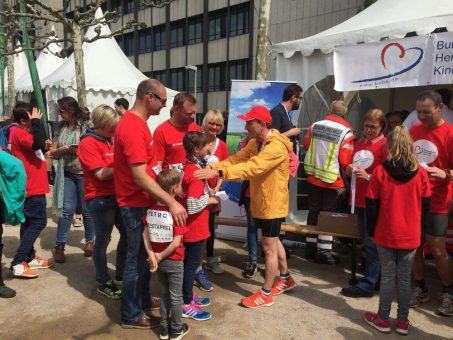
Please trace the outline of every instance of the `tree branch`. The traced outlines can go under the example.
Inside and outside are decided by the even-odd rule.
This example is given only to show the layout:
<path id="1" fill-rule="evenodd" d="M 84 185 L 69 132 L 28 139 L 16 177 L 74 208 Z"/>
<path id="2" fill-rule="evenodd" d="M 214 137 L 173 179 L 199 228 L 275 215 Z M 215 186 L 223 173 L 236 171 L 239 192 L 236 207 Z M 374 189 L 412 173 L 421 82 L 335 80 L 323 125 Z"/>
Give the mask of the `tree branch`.
<path id="1" fill-rule="evenodd" d="M 162 8 L 168 5 L 174 1 L 174 0 L 157 1 L 155 0 L 146 0 L 142 3 L 146 6 L 144 7 L 152 8 L 150 7 L 158 8 Z"/>

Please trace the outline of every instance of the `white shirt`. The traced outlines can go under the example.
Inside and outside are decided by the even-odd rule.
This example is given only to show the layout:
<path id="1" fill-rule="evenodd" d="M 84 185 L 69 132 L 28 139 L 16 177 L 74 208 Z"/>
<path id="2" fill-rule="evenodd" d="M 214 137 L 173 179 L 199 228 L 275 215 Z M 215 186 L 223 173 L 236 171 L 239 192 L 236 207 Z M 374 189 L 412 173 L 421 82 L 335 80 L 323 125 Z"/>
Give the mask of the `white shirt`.
<path id="1" fill-rule="evenodd" d="M 414 109 L 408 116 L 404 121 L 402 125 L 408 128 L 410 128 L 414 125 L 420 122 L 417 115 L 417 113 Z M 445 104 L 442 113 L 442 118 L 446 121 L 453 125 L 453 111 L 451 111 Z"/>

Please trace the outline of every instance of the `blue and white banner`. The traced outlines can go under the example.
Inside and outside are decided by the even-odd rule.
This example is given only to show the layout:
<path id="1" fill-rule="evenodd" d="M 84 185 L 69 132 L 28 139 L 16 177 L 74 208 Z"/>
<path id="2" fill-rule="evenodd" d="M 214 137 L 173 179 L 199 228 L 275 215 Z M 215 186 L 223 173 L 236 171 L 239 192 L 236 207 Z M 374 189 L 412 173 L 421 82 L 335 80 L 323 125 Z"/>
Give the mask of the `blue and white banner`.
<path id="1" fill-rule="evenodd" d="M 368 43 L 350 46 L 337 47 L 334 52 L 334 62 L 335 90 L 340 91 L 362 90 L 443 84 L 453 84 L 453 31 L 426 36 L 410 37 L 402 39 L 375 43 Z"/>

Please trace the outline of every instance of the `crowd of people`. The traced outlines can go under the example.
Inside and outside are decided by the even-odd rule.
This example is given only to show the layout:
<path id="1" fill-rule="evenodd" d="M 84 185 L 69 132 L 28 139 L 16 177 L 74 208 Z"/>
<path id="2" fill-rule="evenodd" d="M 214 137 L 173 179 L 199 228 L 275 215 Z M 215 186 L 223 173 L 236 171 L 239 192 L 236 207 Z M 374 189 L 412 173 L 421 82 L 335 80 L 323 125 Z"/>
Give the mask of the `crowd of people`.
<path id="1" fill-rule="evenodd" d="M 194 283 L 206 292 L 214 290 L 207 271 L 221 275 L 224 271 L 215 255 L 215 217 L 221 209 L 219 194 L 223 180 L 244 182 L 241 202 L 247 213 L 249 262 L 241 275 L 251 279 L 257 270 L 257 228 L 261 229 L 265 272 L 264 282 L 258 291 L 241 299 L 241 304 L 248 308 L 271 306 L 276 296 L 294 288 L 296 284 L 289 271 L 285 249 L 279 237 L 282 223 L 288 215 L 289 203 L 288 179 L 298 170 L 293 161 L 302 129 L 293 125 L 290 112 L 298 109 L 303 98 L 302 87 L 293 83 L 284 90 L 281 102 L 271 110 L 258 105 L 237 117 L 245 123 L 247 138 L 238 152 L 230 156 L 226 144 L 219 137 L 224 129 L 224 118 L 221 112 L 209 109 L 200 128 L 196 123 L 197 101 L 189 92 L 181 92 L 175 96 L 170 117 L 151 134 L 146 122 L 167 105 L 166 87 L 154 78 L 139 83 L 133 107 L 123 98 L 115 100 L 114 107 L 100 105 L 90 112 L 80 107 L 73 97 L 58 99 L 61 120 L 58 136 L 53 142 L 47 138 L 41 119 L 41 111 L 19 101 L 12 112 L 14 131 L 8 131 L 6 151 L 0 151 L 0 175 L 5 208 L 3 219 L 5 223 L 20 224 L 20 241 L 10 268 L 15 277 L 36 278 L 40 269 L 50 268 L 55 263 L 65 263 L 65 246 L 75 214 L 81 213 L 85 230 L 84 256 L 93 257 L 98 293 L 111 299 L 121 299 L 121 327 L 145 329 L 160 327 L 159 339 L 180 339 L 190 330 L 183 317 L 205 322 L 213 316 L 206 308 L 214 301 L 193 291 Z M 347 297 L 370 297 L 379 289 L 379 311 L 364 313 L 365 322 L 382 332 L 391 332 L 389 314 L 395 286 L 398 300 L 396 331 L 401 334 L 409 333 L 409 307 L 416 307 L 430 299 L 424 279 L 424 245 L 428 244 L 443 286 L 439 315 L 453 316 L 453 280 L 452 263 L 445 246 L 449 210 L 452 198 L 453 127 L 442 118 L 447 109 L 440 94 L 434 91 L 423 91 L 416 99 L 416 117 L 421 122 L 408 129 L 403 122 L 407 112 L 397 111 L 386 114 L 380 109 L 371 109 L 363 118 L 363 138 L 357 140 L 347 119 L 348 107 L 342 100 L 333 101 L 325 118 L 311 125 L 302 144 L 306 152 L 304 163 L 309 195 L 307 224 L 316 225 L 320 211 L 339 211 L 341 198 L 349 191 L 349 202 L 356 214 L 364 252 L 364 277 L 340 291 Z M 46 196 L 49 191 L 49 164 L 45 158 L 58 162 L 53 190 L 53 205 L 59 215 L 53 259 L 44 259 L 35 253 L 34 244 L 47 223 Z M 306 237 L 305 257 L 321 264 L 335 265 L 339 260 L 332 252 L 333 236 L 311 234 Z M 116 274 L 111 277 L 107 264 L 107 248 L 115 226 L 120 236 L 116 249 Z M 14 297 L 16 292 L 4 284 L 0 274 L 0 297 Z M 153 295 L 149 285 L 155 272 L 160 288 L 160 298 Z M 161 316 L 156 318 L 151 312 L 158 309 Z M 0 228 L 0 260 L 3 247 Z M 411 273 L 416 285 L 411 290 Z"/>

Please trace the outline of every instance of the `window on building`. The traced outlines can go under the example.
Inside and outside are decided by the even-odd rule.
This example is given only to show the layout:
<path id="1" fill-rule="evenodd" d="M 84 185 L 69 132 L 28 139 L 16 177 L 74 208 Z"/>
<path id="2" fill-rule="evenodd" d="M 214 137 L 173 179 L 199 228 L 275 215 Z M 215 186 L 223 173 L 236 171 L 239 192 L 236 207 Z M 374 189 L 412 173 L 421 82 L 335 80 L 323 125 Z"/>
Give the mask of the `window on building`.
<path id="1" fill-rule="evenodd" d="M 160 71 L 153 71 L 152 73 L 152 77 L 159 81 L 163 84 L 167 84 L 166 73 L 166 71 L 164 70 Z"/>
<path id="2" fill-rule="evenodd" d="M 249 30 L 249 5 L 246 3 L 241 5 L 230 7 L 230 25 L 229 32 L 230 36 L 234 36 L 238 35 L 247 34 Z"/>
<path id="3" fill-rule="evenodd" d="M 209 40 L 215 40 L 223 38 L 227 37 L 226 36 L 226 20 L 227 14 L 226 9 L 222 9 L 224 10 L 217 11 L 210 13 L 209 14 Z"/>
<path id="4" fill-rule="evenodd" d="M 179 22 L 175 22 L 171 23 L 171 29 L 170 27 L 171 33 L 171 48 L 183 46 L 184 44 L 185 38 L 184 40 L 185 32 L 185 21 L 177 21 Z"/>
<path id="5" fill-rule="evenodd" d="M 203 16 L 200 15 L 189 19 L 188 26 L 188 44 L 194 44 L 202 42 L 202 32 Z"/>
<path id="6" fill-rule="evenodd" d="M 218 63 L 209 65 L 208 68 L 208 90 L 211 91 L 218 91 L 225 90 L 226 88 L 225 83 L 226 63 L 222 62 L 224 63 Z"/>
<path id="7" fill-rule="evenodd" d="M 178 69 L 174 69 L 170 70 L 171 80 L 171 88 L 178 91 L 183 91 L 184 89 L 184 68 L 176 68 Z"/>
<path id="8" fill-rule="evenodd" d="M 154 28 L 153 33 L 153 45 L 154 43 L 153 50 L 156 51 L 161 50 L 166 48 L 165 26 L 166 25 L 161 25 Z"/>
<path id="9" fill-rule="evenodd" d="M 187 86 L 188 91 L 192 92 L 196 92 L 194 90 L 194 82 L 195 72 L 191 70 L 186 70 L 187 77 L 188 81 Z M 198 65 L 196 74 L 197 76 L 197 92 L 201 92 L 202 90 L 202 65 Z"/>
<path id="10" fill-rule="evenodd" d="M 124 0 L 124 14 L 133 13 L 134 11 L 134 0 Z"/>
<path id="11" fill-rule="evenodd" d="M 120 15 L 122 12 L 123 5 L 122 7 L 123 0 L 112 0 L 111 3 L 111 10 L 114 11 L 118 12 Z"/>
<path id="12" fill-rule="evenodd" d="M 231 81 L 234 80 L 243 80 L 248 78 L 248 59 L 243 59 L 241 60 L 234 60 L 229 62 L 229 78 L 227 84 L 229 90 L 231 87 Z"/>
<path id="13" fill-rule="evenodd" d="M 117 35 L 114 37 L 117 43 L 122 50 L 123 50 L 123 37 L 120 33 L 120 35 Z"/>
<path id="14" fill-rule="evenodd" d="M 123 49 L 124 53 L 128 56 L 134 55 L 134 32 L 130 32 L 123 35 Z"/>
<path id="15" fill-rule="evenodd" d="M 138 53 L 148 53 L 152 51 L 152 45 L 151 28 L 145 28 L 147 29 L 143 29 L 138 32 L 139 40 L 139 49 Z"/>

